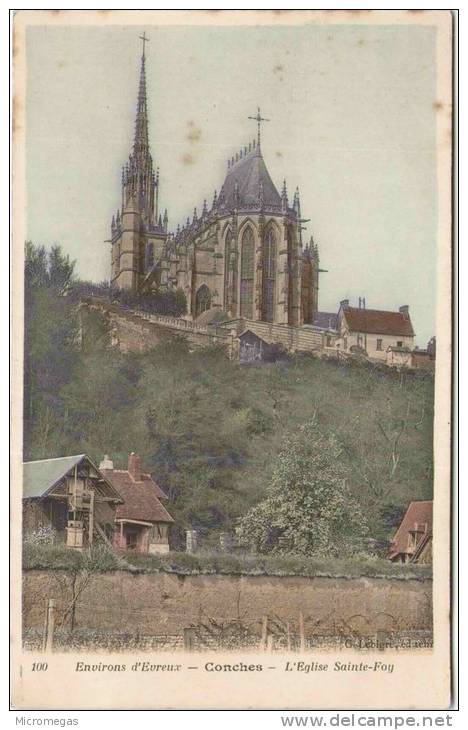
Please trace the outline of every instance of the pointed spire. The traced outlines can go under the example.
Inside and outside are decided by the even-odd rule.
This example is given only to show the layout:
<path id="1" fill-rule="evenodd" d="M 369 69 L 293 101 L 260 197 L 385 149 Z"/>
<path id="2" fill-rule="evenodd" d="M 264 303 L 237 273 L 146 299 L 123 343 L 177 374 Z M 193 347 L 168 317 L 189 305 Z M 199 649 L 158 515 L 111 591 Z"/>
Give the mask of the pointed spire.
<path id="1" fill-rule="evenodd" d="M 214 192 L 212 208 L 216 208 L 218 201 L 217 191 L 216 190 Z"/>
<path id="2" fill-rule="evenodd" d="M 147 152 L 149 148 L 148 137 L 147 95 L 146 90 L 145 52 L 144 48 L 145 40 L 143 43 L 143 51 L 141 59 L 140 75 L 135 126 L 134 149 L 135 156 L 139 153 Z"/>
<path id="3" fill-rule="evenodd" d="M 206 199 L 204 199 L 202 215 L 204 218 L 208 214 L 207 203 Z"/>
<path id="4" fill-rule="evenodd" d="M 193 223 L 196 223 L 198 219 L 197 214 L 197 209 L 195 206 L 193 214 Z"/>

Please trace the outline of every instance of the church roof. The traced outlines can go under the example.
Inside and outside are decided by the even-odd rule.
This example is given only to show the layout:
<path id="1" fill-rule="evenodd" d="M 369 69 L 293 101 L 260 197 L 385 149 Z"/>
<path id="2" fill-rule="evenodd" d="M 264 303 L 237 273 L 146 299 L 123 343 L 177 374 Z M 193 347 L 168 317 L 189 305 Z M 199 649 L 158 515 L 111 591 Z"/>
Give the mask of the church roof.
<path id="1" fill-rule="evenodd" d="M 234 208 L 259 208 L 261 197 L 263 200 L 263 207 L 281 210 L 282 200 L 270 176 L 266 166 L 259 145 L 236 161 L 230 166 L 219 195 L 219 208 L 230 210 Z"/>

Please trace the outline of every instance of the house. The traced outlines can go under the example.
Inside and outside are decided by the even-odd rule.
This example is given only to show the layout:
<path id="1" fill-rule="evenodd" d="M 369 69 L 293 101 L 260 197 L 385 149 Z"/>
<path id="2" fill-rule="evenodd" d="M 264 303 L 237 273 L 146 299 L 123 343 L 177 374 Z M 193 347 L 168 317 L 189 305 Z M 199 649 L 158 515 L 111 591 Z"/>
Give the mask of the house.
<path id="1" fill-rule="evenodd" d="M 397 531 L 391 543 L 388 558 L 391 562 L 432 564 L 432 523 L 433 501 L 413 501 L 409 506 Z"/>
<path id="2" fill-rule="evenodd" d="M 395 362 L 399 362 L 402 358 L 404 349 L 413 350 L 414 333 L 407 305 L 401 306 L 398 311 L 375 310 L 365 308 L 365 300 L 360 300 L 359 308 L 350 306 L 348 299 L 341 301 L 337 317 L 337 328 L 339 335 L 336 345 L 344 352 L 360 351 L 372 360 L 387 362 L 388 357 L 387 352 L 389 348 L 398 348 L 395 352 L 400 354 L 395 355 Z M 389 357 L 393 362 L 393 354 Z"/>
<path id="3" fill-rule="evenodd" d="M 108 482 L 112 484 L 122 497 L 123 501 L 117 508 L 115 518 L 116 527 L 114 535 L 114 547 L 121 550 L 133 550 L 140 553 L 169 553 L 169 534 L 170 526 L 174 521 L 160 500 L 166 500 L 167 496 L 163 491 L 153 480 L 151 475 L 142 471 L 140 458 L 136 453 L 131 453 L 128 458 L 128 466 L 127 470 L 114 469 L 113 463 L 106 455 L 100 465 L 100 469 Z"/>
<path id="4" fill-rule="evenodd" d="M 45 528 L 53 530 L 58 540 L 66 543 L 66 545 L 80 550 L 92 544 L 94 539 L 102 540 L 111 546 L 114 536 L 116 508 L 124 502 L 117 490 L 85 454 L 78 455 L 26 462 L 23 466 L 23 534 L 33 533 Z"/>

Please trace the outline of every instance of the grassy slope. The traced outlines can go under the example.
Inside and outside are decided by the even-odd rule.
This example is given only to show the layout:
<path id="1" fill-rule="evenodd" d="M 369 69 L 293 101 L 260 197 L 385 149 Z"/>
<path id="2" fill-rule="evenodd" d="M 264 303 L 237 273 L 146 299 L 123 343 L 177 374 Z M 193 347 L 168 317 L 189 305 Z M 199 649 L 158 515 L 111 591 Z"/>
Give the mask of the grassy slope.
<path id="1" fill-rule="evenodd" d="M 46 417 L 39 411 L 25 440 L 29 459 L 85 452 L 98 462 L 104 453 L 111 455 L 117 468 L 125 467 L 128 452 L 139 451 L 144 464 L 170 496 L 169 508 L 178 523 L 173 536 L 181 538 L 186 527 L 198 528 L 206 546 L 217 543 L 218 532 L 233 529 L 237 518 L 264 495 L 274 461 L 285 435 L 315 414 L 322 430 L 335 432 L 342 446 L 342 457 L 348 470 L 350 487 L 363 505 L 374 537 L 387 540 L 394 531 L 395 520 L 382 518 L 382 508 L 390 504 L 404 509 L 411 500 L 432 498 L 432 452 L 433 382 L 429 375 L 405 375 L 320 361 L 311 357 L 298 356 L 286 363 L 249 367 L 230 362 L 217 349 L 189 353 L 184 341 L 173 341 L 142 355 L 124 355 L 97 347 L 78 354 L 71 379 L 54 396 Z"/>

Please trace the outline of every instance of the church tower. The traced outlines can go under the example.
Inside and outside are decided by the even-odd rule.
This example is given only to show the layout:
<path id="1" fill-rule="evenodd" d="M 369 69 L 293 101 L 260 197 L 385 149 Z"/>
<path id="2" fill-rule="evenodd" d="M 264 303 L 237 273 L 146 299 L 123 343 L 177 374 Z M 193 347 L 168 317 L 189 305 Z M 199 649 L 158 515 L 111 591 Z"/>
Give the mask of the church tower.
<path id="1" fill-rule="evenodd" d="M 149 146 L 148 129 L 148 113 L 147 104 L 145 43 L 149 40 L 144 33 L 142 37 L 143 45 L 138 92 L 133 148 L 127 163 L 122 167 L 121 190 L 121 206 L 111 221 L 111 285 L 117 288 L 134 292 L 138 291 L 148 269 L 154 265 L 155 258 L 162 253 L 167 236 L 167 212 L 162 222 L 158 209 L 159 172 L 154 170 L 153 161 Z"/>

